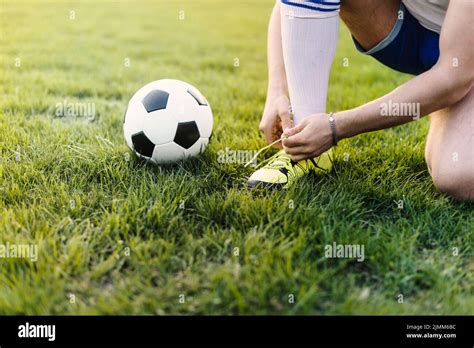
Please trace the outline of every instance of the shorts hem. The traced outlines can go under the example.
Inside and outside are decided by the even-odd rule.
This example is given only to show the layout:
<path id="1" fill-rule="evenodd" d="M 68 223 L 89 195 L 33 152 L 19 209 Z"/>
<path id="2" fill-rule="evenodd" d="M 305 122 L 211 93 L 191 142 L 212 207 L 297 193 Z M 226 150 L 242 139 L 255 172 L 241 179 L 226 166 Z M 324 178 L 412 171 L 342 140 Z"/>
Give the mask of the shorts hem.
<path id="1" fill-rule="evenodd" d="M 402 18 L 398 17 L 396 22 L 390 33 L 380 42 L 369 50 L 365 50 L 357 41 L 354 37 L 352 37 L 357 50 L 362 54 L 371 55 L 382 50 L 386 47 L 393 42 L 399 33 L 402 27 L 406 11 L 405 6 L 401 2 L 399 12 L 402 11 Z"/>

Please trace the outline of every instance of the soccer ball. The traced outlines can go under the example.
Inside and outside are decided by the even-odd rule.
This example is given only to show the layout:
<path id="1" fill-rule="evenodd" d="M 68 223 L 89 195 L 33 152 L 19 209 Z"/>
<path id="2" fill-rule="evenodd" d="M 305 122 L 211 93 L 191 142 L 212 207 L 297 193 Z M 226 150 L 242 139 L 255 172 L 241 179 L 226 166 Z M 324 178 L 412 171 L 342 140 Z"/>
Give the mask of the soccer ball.
<path id="1" fill-rule="evenodd" d="M 212 112 L 208 102 L 200 92 L 193 86 L 182 81 L 165 79 L 152 82 L 146 85 L 136 92 L 129 102 L 124 118 L 123 128 L 126 141 L 129 147 L 140 157 L 157 164 L 175 162 L 186 158 L 195 156 L 204 151 L 212 134 L 213 120 Z"/>

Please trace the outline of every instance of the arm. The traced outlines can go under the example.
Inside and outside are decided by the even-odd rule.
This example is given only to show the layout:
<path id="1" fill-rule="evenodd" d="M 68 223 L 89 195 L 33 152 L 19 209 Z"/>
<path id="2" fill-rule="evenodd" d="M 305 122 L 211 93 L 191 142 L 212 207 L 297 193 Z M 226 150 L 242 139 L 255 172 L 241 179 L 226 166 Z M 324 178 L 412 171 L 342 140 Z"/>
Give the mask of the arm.
<path id="1" fill-rule="evenodd" d="M 471 90 L 474 80 L 474 37 L 472 33 L 472 26 L 474 10 L 474 1 L 452 1 L 449 7 L 440 37 L 440 58 L 437 64 L 431 69 L 405 83 L 390 93 L 382 97 L 354 109 L 339 112 L 335 115 L 337 134 L 340 139 L 351 137 L 363 133 L 392 127 L 412 121 L 417 115 L 413 117 L 382 117 L 381 106 L 391 103 L 416 103 L 419 107 L 420 114 L 425 115 L 437 110 L 450 106 L 463 98 Z M 332 146 L 331 134 L 326 115 L 318 114 L 309 117 L 297 127 L 286 133 L 290 138 L 283 142 L 288 153 L 293 154 L 297 160 L 321 154 Z"/>
<path id="2" fill-rule="evenodd" d="M 280 5 L 278 0 L 277 0 L 273 9 L 269 24 L 268 33 L 267 56 L 268 54 L 268 85 L 267 98 L 264 112 L 260 124 L 260 129 L 265 135 L 268 144 L 280 138 L 283 129 L 291 127 L 289 108 L 288 89 L 282 48 L 281 35 Z"/>
<path id="3" fill-rule="evenodd" d="M 277 1 L 273 9 L 269 24 L 268 33 L 267 53 L 268 67 L 268 94 L 287 95 L 288 91 L 286 75 L 283 54 L 281 34 L 280 5 L 278 0 Z"/>
<path id="4" fill-rule="evenodd" d="M 350 137 L 365 132 L 392 127 L 412 121 L 412 117 L 380 117 L 380 105 L 389 101 L 401 103 L 419 103 L 422 116 L 437 110 L 450 106 L 464 97 L 469 91 L 474 80 L 474 38 L 472 30 L 474 10 L 474 3 L 470 1 L 457 1 L 450 4 L 440 38 L 440 58 L 437 64 L 431 69 L 407 82 L 388 94 L 372 102 L 349 111 L 341 112 L 336 122 L 340 120 L 341 138 Z M 457 59 L 458 67 L 452 65 Z"/>

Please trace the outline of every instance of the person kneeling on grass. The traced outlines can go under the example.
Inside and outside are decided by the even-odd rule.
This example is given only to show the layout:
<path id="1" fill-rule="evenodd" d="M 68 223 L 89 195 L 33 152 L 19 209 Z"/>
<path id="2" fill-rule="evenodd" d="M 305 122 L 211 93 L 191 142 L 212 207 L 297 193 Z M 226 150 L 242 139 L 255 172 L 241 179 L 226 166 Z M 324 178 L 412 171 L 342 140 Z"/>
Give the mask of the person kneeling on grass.
<path id="1" fill-rule="evenodd" d="M 412 121 L 421 115 L 432 114 L 425 153 L 429 171 L 436 187 L 441 191 L 459 199 L 474 201 L 474 0 L 468 0 L 295 0 L 277 0 L 269 24 L 268 55 L 269 74 L 268 93 L 260 128 L 269 144 L 282 139 L 277 145 L 282 149 L 263 167 L 252 174 L 248 182 L 250 187 L 261 186 L 276 186 L 287 187 L 310 171 L 330 171 L 332 166 L 331 148 L 340 140 L 366 132 L 397 126 Z M 354 109 L 325 114 L 330 69 L 335 53 L 338 37 L 339 14 L 350 30 L 356 47 L 360 52 L 370 55 L 386 66 L 398 71 L 418 75 L 384 96 Z M 393 110 L 408 112 L 407 117 L 380 117 Z"/>

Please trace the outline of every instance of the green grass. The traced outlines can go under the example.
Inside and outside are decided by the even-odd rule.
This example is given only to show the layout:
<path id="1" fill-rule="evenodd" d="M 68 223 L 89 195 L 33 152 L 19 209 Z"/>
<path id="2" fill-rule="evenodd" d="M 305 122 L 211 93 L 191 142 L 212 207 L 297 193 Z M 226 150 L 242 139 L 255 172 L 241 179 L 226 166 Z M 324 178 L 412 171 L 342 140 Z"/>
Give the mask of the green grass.
<path id="1" fill-rule="evenodd" d="M 330 175 L 308 177 L 298 186 L 283 192 L 250 192 L 243 183 L 252 170 L 240 164 L 221 164 L 217 160 L 220 149 L 256 150 L 265 145 L 257 127 L 266 97 L 266 28 L 273 1 L 172 1 L 34 2 L 2 0 L 0 7 L 1 51 L 0 98 L 0 243 L 38 244 L 39 252 L 37 263 L 27 259 L 0 259 L 0 314 L 465 314 L 474 313 L 473 205 L 454 202 L 434 189 L 422 155 L 429 121 L 424 119 L 404 127 L 368 134 L 342 142 L 337 148 L 334 170 Z M 142 85 L 160 78 L 183 79 L 197 86 L 210 101 L 216 118 L 212 141 L 204 156 L 170 167 L 151 166 L 130 155 L 122 135 L 122 116 L 129 98 Z M 331 77 L 328 109 L 338 110 L 357 106 L 389 91 L 411 77 L 394 72 L 357 53 L 343 25 Z M 324 246 L 333 242 L 365 245 L 365 262 L 324 258 Z M 59 118 L 54 115 L 55 105 L 64 101 L 96 104 L 97 118 L 91 122 L 84 118 Z M 185 9 L 185 21 L 178 18 L 181 9 Z M 124 59 L 130 58 L 131 67 L 124 67 Z M 295 303 L 288 303 L 289 294 L 295 295 Z M 343 67 L 343 58 L 349 58 L 349 67 Z M 398 200 L 404 200 L 403 210 L 397 207 Z M 405 297 L 402 304 L 397 301 L 399 293 Z M 69 19 L 71 9 L 75 11 L 75 20 Z M 239 58 L 240 66 L 234 67 L 234 58 Z M 459 255 L 453 255 L 453 248 L 459 248 Z M 178 301 L 184 293 L 185 303 Z"/>

